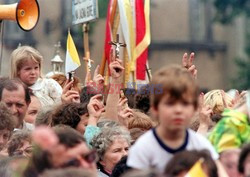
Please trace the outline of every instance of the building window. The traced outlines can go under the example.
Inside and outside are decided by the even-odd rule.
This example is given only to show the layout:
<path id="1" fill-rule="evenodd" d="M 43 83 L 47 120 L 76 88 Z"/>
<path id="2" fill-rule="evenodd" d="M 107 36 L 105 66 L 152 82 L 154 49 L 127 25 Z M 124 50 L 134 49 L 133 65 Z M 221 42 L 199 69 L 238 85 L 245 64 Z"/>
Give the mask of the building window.
<path id="1" fill-rule="evenodd" d="M 202 41 L 213 41 L 213 7 L 212 3 L 207 1 L 193 0 L 189 0 L 189 9 L 190 13 L 189 14 L 190 18 L 189 22 L 190 26 L 190 40 L 199 42 Z"/>

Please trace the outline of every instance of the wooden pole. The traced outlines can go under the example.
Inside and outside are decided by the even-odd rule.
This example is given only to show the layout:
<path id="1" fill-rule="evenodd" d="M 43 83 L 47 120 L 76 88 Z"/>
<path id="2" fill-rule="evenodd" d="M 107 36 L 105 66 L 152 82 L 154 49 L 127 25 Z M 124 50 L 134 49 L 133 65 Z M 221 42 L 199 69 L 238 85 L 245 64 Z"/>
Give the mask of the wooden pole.
<path id="1" fill-rule="evenodd" d="M 89 23 L 87 22 L 88 23 L 84 23 L 83 26 L 83 39 L 84 55 L 84 59 L 85 63 L 86 73 L 89 72 L 90 72 L 90 70 L 88 66 L 88 60 L 90 60 L 90 56 L 89 43 L 89 33 L 88 35 L 89 29 Z M 91 78 L 88 78 L 88 80 L 91 80 Z"/>
<path id="2" fill-rule="evenodd" d="M 104 76 L 106 63 L 105 52 L 104 50 L 103 55 L 100 68 L 100 73 L 98 74 L 102 74 L 100 75 Z"/>

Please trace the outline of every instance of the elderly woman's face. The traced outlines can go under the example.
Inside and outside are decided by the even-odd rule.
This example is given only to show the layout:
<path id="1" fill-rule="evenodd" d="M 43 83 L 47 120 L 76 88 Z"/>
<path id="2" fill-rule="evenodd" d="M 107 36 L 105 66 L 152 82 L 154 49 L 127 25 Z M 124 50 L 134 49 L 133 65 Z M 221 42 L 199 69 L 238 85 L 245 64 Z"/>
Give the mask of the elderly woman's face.
<path id="1" fill-rule="evenodd" d="M 108 148 L 104 154 L 103 159 L 99 162 L 103 165 L 104 169 L 108 172 L 112 172 L 113 169 L 115 165 L 119 162 L 122 157 L 127 155 L 129 147 L 129 146 L 128 142 L 124 139 L 119 137 L 117 137 L 113 142 L 109 148 Z"/>

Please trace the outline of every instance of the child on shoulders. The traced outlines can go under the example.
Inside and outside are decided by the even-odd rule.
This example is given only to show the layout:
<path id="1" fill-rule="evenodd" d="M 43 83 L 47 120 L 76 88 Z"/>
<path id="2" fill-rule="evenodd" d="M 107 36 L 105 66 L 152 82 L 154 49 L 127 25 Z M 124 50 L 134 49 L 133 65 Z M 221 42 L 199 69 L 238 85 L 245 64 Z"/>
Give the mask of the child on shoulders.
<path id="1" fill-rule="evenodd" d="M 215 150 L 207 139 L 201 135 L 197 134 L 188 128 L 191 120 L 198 106 L 198 88 L 189 71 L 177 65 L 172 65 L 174 66 L 165 67 L 156 72 L 150 85 L 151 89 L 150 97 L 152 113 L 159 120 L 159 125 L 155 128 L 142 135 L 131 148 L 128 155 L 127 166 L 138 169 L 146 169 L 152 167 L 154 167 L 162 172 L 167 164 L 176 152 L 179 152 L 185 150 L 200 150 L 205 149 L 209 151 L 214 159 L 218 159 L 218 155 Z"/>
<path id="2" fill-rule="evenodd" d="M 11 55 L 11 77 L 14 78 L 18 78 L 32 90 L 34 94 L 39 100 L 43 106 L 53 105 L 53 104 L 62 102 L 61 101 L 62 87 L 54 80 L 52 79 L 42 78 L 41 74 L 43 57 L 42 56 L 37 50 L 32 47 L 28 46 L 21 46 L 14 50 Z"/>

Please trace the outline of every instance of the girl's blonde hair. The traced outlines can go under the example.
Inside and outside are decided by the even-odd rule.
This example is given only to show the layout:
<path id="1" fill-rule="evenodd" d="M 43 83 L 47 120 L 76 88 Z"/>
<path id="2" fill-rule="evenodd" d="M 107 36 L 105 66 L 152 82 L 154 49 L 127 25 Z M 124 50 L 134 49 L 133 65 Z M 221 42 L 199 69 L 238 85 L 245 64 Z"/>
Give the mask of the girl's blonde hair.
<path id="1" fill-rule="evenodd" d="M 11 78 L 15 78 L 18 77 L 18 73 L 24 65 L 24 63 L 30 59 L 39 64 L 40 72 L 40 77 L 41 75 L 41 70 L 43 57 L 42 56 L 37 50 L 30 46 L 21 46 L 14 50 L 11 55 Z"/>
<path id="2" fill-rule="evenodd" d="M 213 113 L 217 114 L 221 114 L 225 108 L 229 108 L 233 105 L 232 104 L 233 99 L 226 93 L 222 90 L 213 90 L 211 91 L 210 91 L 204 95 L 204 103 L 205 105 L 209 105 L 213 111 Z"/>

